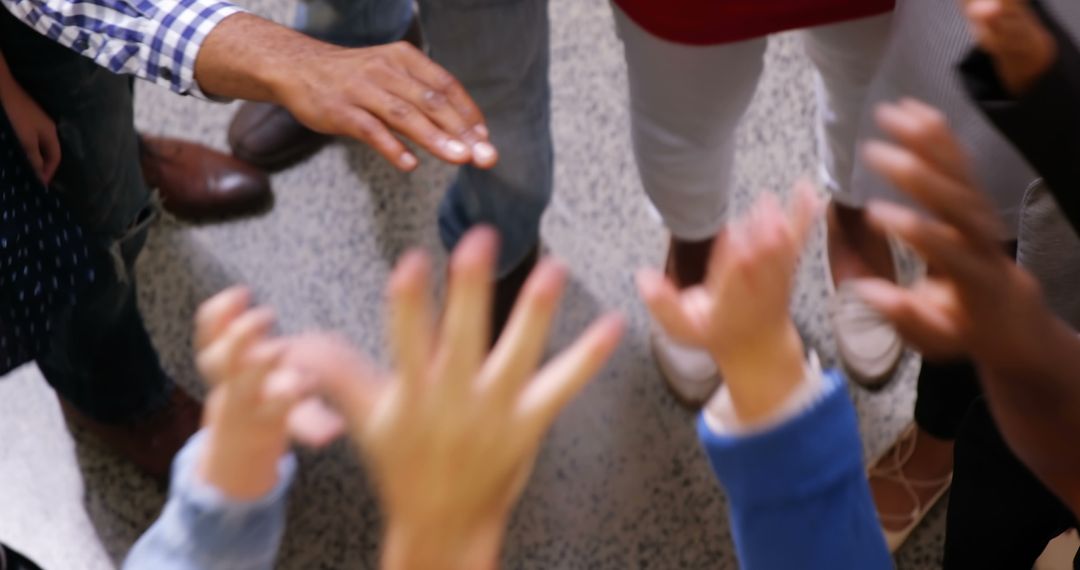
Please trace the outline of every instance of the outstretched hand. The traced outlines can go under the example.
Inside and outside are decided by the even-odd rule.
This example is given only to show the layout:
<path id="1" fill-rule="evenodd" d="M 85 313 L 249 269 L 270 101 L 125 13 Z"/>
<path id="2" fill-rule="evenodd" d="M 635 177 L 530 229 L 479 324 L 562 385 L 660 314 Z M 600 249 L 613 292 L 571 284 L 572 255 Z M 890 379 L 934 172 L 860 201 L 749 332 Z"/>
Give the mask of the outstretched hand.
<path id="1" fill-rule="evenodd" d="M 548 333 L 565 283 L 566 271 L 556 260 L 542 260 L 525 285 L 510 322 L 491 355 L 487 355 L 496 237 L 490 229 L 470 231 L 452 255 L 447 307 L 437 333 L 429 300 L 430 264 L 425 255 L 411 252 L 397 265 L 389 285 L 390 339 L 395 365 L 393 373 L 381 374 L 345 342 L 325 335 L 302 338 L 292 345 L 289 363 L 324 377 L 330 398 L 349 419 L 353 436 L 378 485 L 380 500 L 389 520 L 384 562 L 387 568 L 477 569 L 494 567 L 508 513 L 525 486 L 542 439 L 558 414 L 602 367 L 617 345 L 623 327 L 621 317 L 609 315 L 594 323 L 577 342 L 538 371 Z"/>
<path id="2" fill-rule="evenodd" d="M 207 35 L 195 64 L 195 77 L 203 92 L 223 97 L 271 101 L 286 107 L 300 122 L 319 133 L 346 136 L 368 144 L 399 170 L 410 171 L 418 166 L 418 159 L 393 133 L 416 142 L 441 160 L 456 164 L 472 164 L 480 168 L 492 168 L 499 159 L 480 110 L 455 77 L 407 42 L 359 48 L 347 48 L 327 44 L 254 15 L 242 13 L 228 16 Z"/>
<path id="3" fill-rule="evenodd" d="M 0 105 L 10 121 L 17 138 L 39 180 L 46 185 L 50 183 L 59 165 L 61 157 L 61 146 L 54 121 L 43 110 L 15 80 L 7 66 L 2 54 L 0 54 Z"/>
<path id="4" fill-rule="evenodd" d="M 235 287 L 216 295 L 201 306 L 196 317 L 195 347 L 198 367 L 210 388 L 204 420 L 208 435 L 206 447 L 199 466 L 203 479 L 229 497 L 239 500 L 251 500 L 265 495 L 277 482 L 277 463 L 288 448 L 290 437 L 290 418 L 313 393 L 315 386 L 314 379 L 282 366 L 287 341 L 270 336 L 274 320 L 273 312 L 265 308 L 250 308 L 250 294 L 245 288 Z M 322 430 L 326 426 L 316 423 L 306 429 Z"/>
<path id="5" fill-rule="evenodd" d="M 946 358 L 971 355 L 1004 365 L 1011 365 L 1009 360 L 1038 353 L 1039 330 L 1051 320 L 1037 283 L 1005 253 L 1003 245 L 1005 233 L 993 206 L 977 187 L 970 172 L 966 155 L 939 111 L 912 99 L 880 106 L 877 112 L 878 123 L 897 143 L 870 142 L 863 151 L 868 164 L 927 209 L 932 218 L 893 204 L 875 203 L 869 206 L 870 221 L 908 243 L 928 263 L 929 273 L 909 290 L 881 280 L 864 280 L 857 288 L 867 302 L 895 324 L 903 336 L 929 357 Z"/>
<path id="6" fill-rule="evenodd" d="M 653 270 L 642 270 L 638 276 L 639 290 L 653 316 L 666 332 L 681 343 L 707 350 L 714 358 L 725 379 L 739 415 L 748 420 L 768 414 L 803 374 L 802 343 L 789 316 L 789 304 L 797 263 L 810 230 L 821 209 L 815 188 L 806 181 L 795 186 L 792 205 L 786 213 L 773 193 L 765 193 L 756 203 L 748 215 L 733 224 L 716 240 L 705 284 L 681 291 L 665 276 Z"/>

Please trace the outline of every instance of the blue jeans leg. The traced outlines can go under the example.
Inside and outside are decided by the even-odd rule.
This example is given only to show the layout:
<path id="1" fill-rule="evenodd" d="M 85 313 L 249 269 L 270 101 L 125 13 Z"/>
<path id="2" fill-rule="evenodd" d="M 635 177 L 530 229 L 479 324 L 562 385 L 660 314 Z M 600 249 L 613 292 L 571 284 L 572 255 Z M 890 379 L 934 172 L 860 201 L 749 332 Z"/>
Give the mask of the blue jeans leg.
<path id="1" fill-rule="evenodd" d="M 93 257 L 104 270 L 97 272 L 97 282 L 80 298 L 80 302 L 55 320 L 50 350 L 37 363 L 51 386 L 76 409 L 102 422 L 121 422 L 154 410 L 165 403 L 174 385 L 163 371 L 136 304 L 134 265 L 146 239 L 148 225 L 156 214 L 156 207 L 142 177 L 133 114 L 131 80 L 108 72 L 76 53 L 49 41 L 0 10 L 0 47 L 17 79 L 55 121 L 61 141 L 62 161 L 52 187 L 65 195 L 65 201 L 90 237 Z"/>
<path id="2" fill-rule="evenodd" d="M 349 47 L 356 47 L 385 44 L 400 40 L 405 34 L 414 16 L 412 0 L 306 0 L 299 3 L 293 27 L 310 36 L 327 42 Z"/>
<path id="3" fill-rule="evenodd" d="M 549 26 L 546 0 L 420 0 L 421 24 L 433 59 L 459 79 L 484 113 L 493 141 L 500 153 L 499 165 L 488 171 L 469 166 L 461 168 L 445 197 L 439 210 L 439 229 L 444 246 L 451 249 L 469 228 L 477 224 L 491 224 L 501 233 L 502 247 L 499 260 L 499 275 L 505 275 L 521 262 L 538 243 L 541 218 L 551 196 L 553 180 L 553 150 L 550 128 L 549 45 Z"/>

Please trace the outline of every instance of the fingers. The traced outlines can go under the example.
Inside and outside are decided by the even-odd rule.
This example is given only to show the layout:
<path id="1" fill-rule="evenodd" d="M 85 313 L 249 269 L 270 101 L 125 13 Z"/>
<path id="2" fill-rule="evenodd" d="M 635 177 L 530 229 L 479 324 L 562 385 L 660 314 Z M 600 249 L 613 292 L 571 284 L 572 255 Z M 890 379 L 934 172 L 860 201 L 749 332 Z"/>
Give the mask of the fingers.
<path id="1" fill-rule="evenodd" d="M 434 124 L 425 113 L 411 102 L 394 92 L 395 84 L 399 82 L 414 83 L 412 79 L 402 79 L 391 70 L 380 71 L 383 77 L 378 88 L 366 90 L 362 93 L 358 102 L 367 111 L 374 115 L 386 125 L 422 146 L 438 158 L 453 164 L 464 164 L 471 160 L 471 150 L 463 141 L 449 135 Z M 415 89 L 405 88 L 398 85 L 397 90 L 411 91 L 424 88 L 418 85 Z"/>
<path id="2" fill-rule="evenodd" d="M 680 342 L 687 344 L 696 344 L 700 342 L 700 334 L 693 321 L 683 306 L 681 294 L 670 280 L 661 273 L 650 269 L 642 269 L 637 273 L 636 278 L 639 293 L 653 318 L 668 335 Z"/>
<path id="3" fill-rule="evenodd" d="M 370 146 L 398 169 L 404 172 L 413 171 L 419 163 L 418 159 L 391 133 L 381 121 L 365 110 L 355 107 L 349 107 L 340 113 L 339 119 L 342 134 L 363 142 Z"/>
<path id="4" fill-rule="evenodd" d="M 864 156 L 870 166 L 899 188 L 912 196 L 942 220 L 955 227 L 977 246 L 997 248 L 1004 233 L 993 209 L 981 193 L 950 178 L 918 156 L 906 149 L 891 144 L 874 141 L 864 146 Z"/>
<path id="5" fill-rule="evenodd" d="M 609 314 L 596 321 L 574 344 L 543 368 L 526 390 L 521 401 L 521 410 L 529 420 L 529 429 L 533 430 L 532 437 L 538 440 L 561 411 L 602 368 L 611 356 L 620 341 L 625 325 L 624 319 L 619 314 Z"/>
<path id="6" fill-rule="evenodd" d="M 522 383 L 534 373 L 541 358 L 556 311 L 566 283 L 567 271 L 564 265 L 548 257 L 540 262 L 524 286 L 507 326 L 481 374 L 481 385 L 495 392 L 497 396 L 507 398 L 516 394 Z"/>
<path id="7" fill-rule="evenodd" d="M 260 388 L 266 381 L 268 376 L 275 372 L 280 366 L 287 348 L 287 343 L 282 339 L 271 339 L 254 342 L 248 350 L 237 355 L 235 378 L 230 380 L 233 389 L 244 395 L 256 394 Z"/>
<path id="8" fill-rule="evenodd" d="M 824 210 L 824 203 L 814 185 L 806 179 L 800 179 L 793 189 L 793 194 L 789 210 L 789 214 L 796 242 L 801 246 L 805 244 L 814 226 Z"/>
<path id="9" fill-rule="evenodd" d="M 297 404 L 289 413 L 287 420 L 288 431 L 292 439 L 302 445 L 314 448 L 322 448 L 337 439 L 345 431 L 346 423 L 342 417 L 316 397 L 310 397 Z"/>
<path id="10" fill-rule="evenodd" d="M 493 268 L 497 247 L 497 236 L 494 230 L 487 228 L 477 228 L 466 234 L 455 249 L 450 260 L 450 281 L 447 299 L 435 362 L 435 374 L 441 381 L 442 387 L 452 392 L 463 393 L 479 369 L 490 341 Z"/>
<path id="11" fill-rule="evenodd" d="M 854 281 L 855 291 L 868 305 L 877 311 L 894 325 L 903 338 L 922 352 L 928 354 L 938 354 L 954 352 L 961 343 L 961 332 L 957 323 L 945 312 L 941 309 L 941 303 L 935 303 L 923 296 L 884 280 L 874 279 Z"/>
<path id="12" fill-rule="evenodd" d="M 427 257 L 419 252 L 409 252 L 399 263 L 392 274 L 388 287 L 390 310 L 390 341 L 396 370 L 408 389 L 415 388 L 420 382 L 432 357 L 432 347 L 434 334 L 431 305 L 429 295 L 430 263 Z"/>
<path id="13" fill-rule="evenodd" d="M 940 222 L 922 216 L 906 208 L 883 202 L 873 202 L 867 208 L 867 217 L 869 222 L 883 231 L 895 235 L 916 250 L 934 269 L 942 272 L 963 283 L 977 285 L 984 277 L 979 270 L 979 261 L 973 254 L 964 237 L 957 229 Z"/>
<path id="14" fill-rule="evenodd" d="M 379 385 L 377 373 L 364 356 L 338 336 L 324 334 L 311 334 L 294 338 L 289 341 L 283 367 L 297 370 L 318 380 L 319 390 L 335 402 L 351 422 L 359 422 L 368 416 L 378 394 Z"/>
<path id="15" fill-rule="evenodd" d="M 419 95 L 423 103 L 418 107 L 423 108 L 433 106 L 439 107 L 436 121 L 449 133 L 472 145 L 472 158 L 475 165 L 481 168 L 490 168 L 497 162 L 497 155 L 493 146 L 488 142 L 489 134 L 481 111 L 460 83 L 446 70 L 432 61 L 419 50 L 407 43 L 399 43 L 398 48 L 398 56 L 409 74 L 427 88 Z M 443 109 L 443 101 L 447 105 Z"/>
<path id="16" fill-rule="evenodd" d="M 254 343 L 266 336 L 274 324 L 274 312 L 264 307 L 248 311 L 236 319 L 226 327 L 225 332 L 197 355 L 197 366 L 211 384 L 228 381 L 234 376 L 245 372 L 237 366 L 245 363 L 243 358 Z"/>
<path id="17" fill-rule="evenodd" d="M 47 185 L 51 182 L 59 166 L 61 158 L 61 150 L 59 141 L 54 124 L 49 124 L 46 131 L 40 134 L 39 140 L 39 144 L 42 160 L 41 179 Z"/>
<path id="18" fill-rule="evenodd" d="M 953 134 L 944 115 L 938 110 L 914 99 L 906 98 L 895 104 L 881 104 L 875 110 L 875 117 L 880 127 L 904 147 L 946 176 L 966 186 L 972 186 L 967 157 L 962 147 Z"/>
<path id="19" fill-rule="evenodd" d="M 246 287 L 235 286 L 219 293 L 200 305 L 196 313 L 195 322 L 195 336 L 194 345 L 196 351 L 202 351 L 221 335 L 227 326 L 249 306 L 251 299 L 250 291 Z"/>
<path id="20" fill-rule="evenodd" d="M 274 371 L 265 377 L 265 382 L 260 383 L 262 390 L 261 411 L 276 420 L 285 420 L 295 406 L 305 399 L 309 397 L 316 387 L 315 378 L 291 369 L 281 368 Z"/>

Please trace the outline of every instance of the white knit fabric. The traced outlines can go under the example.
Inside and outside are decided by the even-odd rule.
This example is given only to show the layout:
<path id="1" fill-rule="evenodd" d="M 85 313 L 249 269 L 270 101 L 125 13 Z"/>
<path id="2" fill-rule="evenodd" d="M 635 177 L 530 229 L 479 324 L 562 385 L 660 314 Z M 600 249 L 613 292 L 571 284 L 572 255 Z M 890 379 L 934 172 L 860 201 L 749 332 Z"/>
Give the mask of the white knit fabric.
<path id="1" fill-rule="evenodd" d="M 973 40 L 959 0 L 899 0 L 893 20 L 893 33 L 868 98 L 869 103 L 863 113 L 859 139 L 882 136 L 874 123 L 873 110 L 877 103 L 896 100 L 904 96 L 914 97 L 942 109 L 948 117 L 953 128 L 968 147 L 978 179 L 997 205 L 1004 221 L 1015 238 L 1019 210 L 1025 191 L 1037 177 L 1024 160 L 983 117 L 964 92 L 956 66 L 972 46 Z M 838 198 L 847 204 L 861 204 L 868 199 L 879 198 L 911 203 L 906 198 L 868 168 L 863 161 L 857 161 L 849 193 Z M 1048 0 L 1046 4 L 1074 36 L 1080 38 L 1080 2 L 1073 0 Z"/>

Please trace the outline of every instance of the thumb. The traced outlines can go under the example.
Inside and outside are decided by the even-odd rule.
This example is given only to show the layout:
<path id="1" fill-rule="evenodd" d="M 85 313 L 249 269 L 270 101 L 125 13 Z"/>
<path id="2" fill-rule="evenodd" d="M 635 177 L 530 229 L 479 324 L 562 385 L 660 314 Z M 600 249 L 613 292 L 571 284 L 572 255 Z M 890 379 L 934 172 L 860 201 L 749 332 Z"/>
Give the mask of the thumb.
<path id="1" fill-rule="evenodd" d="M 314 378 L 317 384 L 316 391 L 325 395 L 339 408 L 349 421 L 356 423 L 368 416 L 378 396 L 379 390 L 378 373 L 366 358 L 338 335 L 320 333 L 305 335 L 291 339 L 282 365 L 299 371 Z"/>

